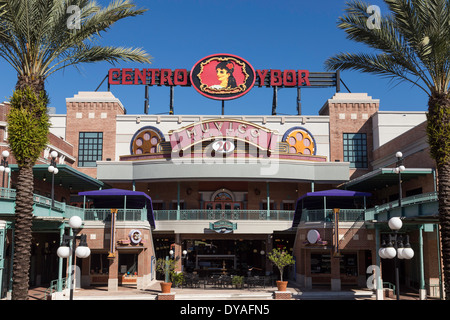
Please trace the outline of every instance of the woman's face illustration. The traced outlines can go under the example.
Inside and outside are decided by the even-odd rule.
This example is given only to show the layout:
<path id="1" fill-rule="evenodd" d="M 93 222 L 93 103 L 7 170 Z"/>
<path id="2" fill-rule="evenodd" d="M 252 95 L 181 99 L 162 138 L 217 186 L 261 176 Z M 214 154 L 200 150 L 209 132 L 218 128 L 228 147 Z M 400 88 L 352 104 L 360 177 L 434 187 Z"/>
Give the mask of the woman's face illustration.
<path id="1" fill-rule="evenodd" d="M 217 72 L 217 77 L 219 81 L 223 81 L 227 79 L 228 79 L 229 75 L 229 74 L 226 69 L 220 69 L 220 68 L 216 70 Z"/>

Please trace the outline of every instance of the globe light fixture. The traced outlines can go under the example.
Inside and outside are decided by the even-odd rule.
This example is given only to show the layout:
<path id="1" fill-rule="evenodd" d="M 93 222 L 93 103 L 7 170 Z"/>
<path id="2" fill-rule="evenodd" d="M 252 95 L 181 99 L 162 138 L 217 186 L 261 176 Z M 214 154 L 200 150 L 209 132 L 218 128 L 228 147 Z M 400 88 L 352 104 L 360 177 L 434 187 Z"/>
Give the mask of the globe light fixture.
<path id="1" fill-rule="evenodd" d="M 76 248 L 75 255 L 79 258 L 86 258 L 90 256 L 91 250 L 86 246 L 81 246 L 81 245 Z"/>
<path id="2" fill-rule="evenodd" d="M 69 226 L 74 229 L 79 229 L 82 225 L 83 221 L 82 220 L 79 216 L 72 216 L 69 220 Z"/>
<path id="3" fill-rule="evenodd" d="M 390 219 L 388 223 L 390 229 L 393 230 L 399 230 L 401 229 L 403 224 L 400 218 L 398 217 L 394 217 Z"/>
<path id="4" fill-rule="evenodd" d="M 402 152 L 398 151 L 395 155 L 397 159 L 396 166 L 393 171 L 397 174 L 399 175 L 399 199 L 398 203 L 400 208 L 402 205 L 402 186 L 401 173 L 406 170 L 405 166 L 403 164 L 403 156 Z"/>
<path id="5" fill-rule="evenodd" d="M 57 254 L 59 258 L 64 259 L 68 258 L 72 256 L 72 263 L 74 264 L 72 268 L 71 281 L 69 281 L 70 295 L 70 300 L 73 300 L 73 288 L 75 281 L 75 256 L 79 258 L 86 258 L 90 256 L 91 252 L 90 248 L 87 245 L 87 238 L 85 234 L 77 235 L 72 236 L 63 234 L 62 245 L 57 249 Z M 70 228 L 75 229 L 80 229 L 83 223 L 82 219 L 78 216 L 72 216 L 69 220 L 68 224 Z M 77 248 L 76 240 L 81 240 Z"/>
<path id="6" fill-rule="evenodd" d="M 61 246 L 57 249 L 57 253 L 58 257 L 59 257 L 64 259 L 69 257 L 72 253 L 70 248 L 71 247 L 63 245 L 65 246 Z"/>
<path id="7" fill-rule="evenodd" d="M 397 252 L 395 248 L 390 244 L 389 246 L 385 248 L 385 250 L 384 254 L 387 260 L 388 259 L 392 259 L 396 257 Z"/>
<path id="8" fill-rule="evenodd" d="M 399 272 L 398 259 L 406 260 L 414 258 L 414 252 L 409 243 L 409 237 L 410 236 L 406 235 L 406 244 L 403 244 L 403 236 L 398 234 L 398 231 L 402 228 L 403 224 L 402 220 L 398 217 L 392 217 L 388 222 L 389 228 L 394 232 L 387 235 L 389 237 L 388 246 L 385 245 L 386 241 L 383 240 L 381 247 L 378 251 L 380 258 L 385 259 L 395 259 L 395 268 L 396 290 L 397 300 L 401 299 L 400 298 L 399 289 Z"/>
<path id="9" fill-rule="evenodd" d="M 385 259 L 387 258 L 385 254 L 385 252 L 386 248 L 383 247 L 379 249 L 378 253 L 380 257 L 380 258 Z"/>
<path id="10" fill-rule="evenodd" d="M 58 170 L 56 162 L 56 158 L 58 157 L 58 152 L 54 151 L 53 150 L 50 154 L 51 156 L 51 160 L 50 165 L 48 168 L 48 170 L 52 175 L 51 193 L 52 209 L 54 206 L 54 175 L 58 173 L 59 170 Z"/>
<path id="11" fill-rule="evenodd" d="M 10 171 L 10 167 L 9 169 L 7 158 L 9 157 L 10 153 L 6 150 L 5 149 L 2 153 L 2 158 L 0 164 L 0 172 L 3 172 L 2 185 L 2 187 L 5 187 L 5 183 L 4 181 L 5 177 L 5 173 L 9 173 Z"/>

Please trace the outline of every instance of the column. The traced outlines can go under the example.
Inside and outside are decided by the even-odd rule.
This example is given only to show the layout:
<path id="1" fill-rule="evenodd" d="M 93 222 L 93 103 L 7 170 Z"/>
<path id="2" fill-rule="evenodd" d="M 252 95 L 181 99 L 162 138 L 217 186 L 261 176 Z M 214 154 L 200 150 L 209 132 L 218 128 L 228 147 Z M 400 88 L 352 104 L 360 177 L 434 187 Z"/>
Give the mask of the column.
<path id="1" fill-rule="evenodd" d="M 184 271 L 182 269 L 182 251 L 181 238 L 180 234 L 175 234 L 175 245 L 173 249 L 174 253 L 174 259 L 176 259 L 176 264 L 175 271 L 178 272 Z M 177 257 L 179 257 L 179 258 L 177 261 Z"/>
<path id="2" fill-rule="evenodd" d="M 331 290 L 334 291 L 340 291 L 341 289 L 340 269 L 340 258 L 338 257 L 334 257 L 332 253 L 331 254 Z"/>
<path id="3" fill-rule="evenodd" d="M 145 275 L 145 252 L 146 252 L 145 248 L 142 248 L 139 253 L 138 256 L 137 276 L 137 289 L 139 290 L 143 290 L 145 286 L 144 283 L 145 283 L 144 279 Z"/>
<path id="4" fill-rule="evenodd" d="M 41 283 L 43 262 L 44 260 L 42 252 L 43 252 L 43 248 L 45 244 L 45 241 L 41 243 L 41 236 L 40 238 L 38 234 L 36 237 L 36 241 L 37 241 L 35 245 L 36 246 L 35 255 L 35 285 L 40 287 Z"/>
<path id="5" fill-rule="evenodd" d="M 265 260 L 265 265 L 266 275 L 268 275 L 273 269 L 272 270 L 273 265 L 267 257 L 268 253 L 270 253 L 271 252 L 273 248 L 273 244 L 272 239 L 273 235 L 272 234 L 268 234 L 267 237 L 265 248 L 265 256 L 264 254 Z"/>
<path id="6" fill-rule="evenodd" d="M 91 254 L 89 257 L 82 259 L 81 258 L 82 263 L 81 270 L 81 287 L 86 287 L 90 286 L 91 281 L 90 280 L 90 264 Z"/>
<path id="7" fill-rule="evenodd" d="M 304 252 L 305 274 L 304 278 L 305 280 L 304 284 L 306 289 L 312 289 L 312 285 L 311 266 L 311 254 L 310 250 L 303 249 Z"/>
<path id="8" fill-rule="evenodd" d="M 58 257 L 58 277 L 57 292 L 61 292 L 62 290 L 63 269 L 63 265 L 64 259 Z M 61 224 L 59 228 L 60 230 L 60 245 L 62 244 L 65 228 L 65 222 L 61 223 Z"/>
<path id="9" fill-rule="evenodd" d="M 270 193 L 269 182 L 266 182 L 266 186 L 267 200 L 267 208 L 266 219 L 269 220 L 270 218 Z"/>
<path id="10" fill-rule="evenodd" d="M 177 221 L 179 221 L 181 217 L 180 208 L 180 181 L 177 181 L 177 216 L 176 214 L 177 218 Z"/>
<path id="11" fill-rule="evenodd" d="M 422 224 L 419 228 L 419 269 L 420 283 L 419 294 L 420 300 L 426 300 L 427 294 L 425 285 L 424 264 L 423 243 L 423 226 Z"/>
<path id="12" fill-rule="evenodd" d="M 0 221 L 0 299 L 4 297 L 2 297 L 3 289 L 3 274 L 5 267 L 5 248 L 6 228 L 6 222 L 4 221 Z"/>
<path id="13" fill-rule="evenodd" d="M 115 257 L 109 259 L 109 270 L 108 287 L 108 291 L 118 291 L 118 286 L 119 282 L 118 277 L 119 252 L 115 250 Z"/>
<path id="14" fill-rule="evenodd" d="M 384 298 L 383 291 L 383 287 L 381 275 L 381 260 L 379 255 L 378 252 L 380 248 L 380 232 L 379 225 L 375 224 L 375 253 L 376 260 L 375 258 L 376 264 L 376 271 L 375 275 L 376 279 L 376 299 L 379 300 L 383 300 Z"/>

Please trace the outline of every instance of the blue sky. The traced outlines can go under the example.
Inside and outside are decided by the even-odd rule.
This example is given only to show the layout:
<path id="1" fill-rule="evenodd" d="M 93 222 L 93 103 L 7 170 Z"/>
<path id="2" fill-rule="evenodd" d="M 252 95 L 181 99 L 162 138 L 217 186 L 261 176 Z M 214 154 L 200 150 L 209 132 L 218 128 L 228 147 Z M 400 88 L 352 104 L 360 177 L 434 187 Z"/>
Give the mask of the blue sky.
<path id="1" fill-rule="evenodd" d="M 345 32 L 337 28 L 337 18 L 343 14 L 346 0 L 321 0 L 317 1 L 297 0 L 230 0 L 224 1 L 208 0 L 135 0 L 136 5 L 149 9 L 143 16 L 121 20 L 99 39 L 100 44 L 143 48 L 153 57 L 152 64 L 120 63 L 115 66 L 122 68 L 180 68 L 190 70 L 197 61 L 206 56 L 217 53 L 229 53 L 245 58 L 255 69 L 307 69 L 314 73 L 324 71 L 324 60 L 339 52 L 369 52 L 369 49 L 346 39 Z M 407 82 L 396 85 L 385 79 L 373 75 L 344 71 L 340 76 L 352 92 L 366 92 L 374 98 L 381 100 L 380 110 L 413 111 L 425 111 L 427 107 L 427 95 Z M 82 64 L 78 69 L 71 67 L 52 75 L 45 84 L 51 100 L 51 107 L 55 107 L 58 114 L 66 114 L 65 99 L 81 91 L 95 91 L 112 65 L 108 63 Z M 174 87 L 174 114 L 221 114 L 221 102 L 209 99 L 201 95 L 192 87 Z M 225 114 L 271 114 L 272 88 L 254 88 L 241 98 L 225 101 Z M 124 103 L 128 114 L 142 114 L 144 107 L 144 86 L 111 86 L 111 92 Z M 335 88 L 304 88 L 302 92 L 302 113 L 306 115 L 316 115 L 327 99 L 332 98 Z M 150 87 L 150 113 L 167 113 L 169 109 L 169 87 Z M 0 60 L 2 75 L 0 79 L 0 99 L 7 100 L 13 90 L 17 77 L 11 67 L 4 61 Z M 282 114 L 296 114 L 296 90 L 286 88 L 279 91 L 277 113 Z M 368 0 L 370 4 L 381 6 L 382 15 L 388 13 L 381 0 Z M 106 81 L 99 90 L 107 90 Z M 97 2 L 106 5 L 109 1 L 101 0 Z M 341 85 L 342 92 L 348 91 Z"/>

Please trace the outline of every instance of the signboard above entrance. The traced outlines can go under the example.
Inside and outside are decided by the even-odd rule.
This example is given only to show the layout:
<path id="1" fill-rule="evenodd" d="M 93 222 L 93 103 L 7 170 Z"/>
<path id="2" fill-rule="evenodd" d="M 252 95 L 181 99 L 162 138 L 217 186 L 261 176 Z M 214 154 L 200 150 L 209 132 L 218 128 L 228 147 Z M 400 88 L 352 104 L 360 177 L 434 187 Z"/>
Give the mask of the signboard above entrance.
<path id="1" fill-rule="evenodd" d="M 209 224 L 209 229 L 213 230 L 218 233 L 230 233 L 237 229 L 237 224 L 227 220 L 220 220 Z"/>
<path id="2" fill-rule="evenodd" d="M 199 91 L 200 84 L 219 87 L 220 83 L 218 79 L 218 71 L 216 71 L 216 66 L 223 62 L 222 70 L 227 70 L 227 72 L 235 78 L 237 87 L 244 84 L 248 90 L 254 85 L 260 87 L 333 87 L 339 88 L 339 73 L 329 72 L 313 72 L 303 69 L 290 69 L 286 70 L 274 69 L 258 69 L 255 71 L 249 62 L 235 55 L 227 54 L 215 54 L 206 57 L 198 61 L 190 72 L 186 69 L 173 69 L 164 68 L 160 69 L 154 68 L 111 68 L 108 73 L 108 85 L 127 85 L 168 86 L 193 86 Z M 237 94 L 231 98 L 236 98 L 241 95 Z M 221 92 L 222 98 L 226 98 Z M 211 96 L 217 99 L 216 95 Z"/>
<path id="3" fill-rule="evenodd" d="M 191 70 L 185 69 L 153 68 L 113 68 L 109 70 L 108 74 L 103 81 L 108 77 L 108 92 L 111 85 L 145 85 L 145 111 L 147 115 L 149 106 L 148 88 L 152 86 L 170 86 L 170 114 L 173 114 L 173 89 L 177 86 L 193 86 L 197 92 L 208 98 L 222 101 L 222 114 L 224 114 L 224 101 L 238 98 L 249 92 L 254 86 L 261 87 L 272 87 L 274 91 L 272 114 L 276 114 L 277 92 L 278 88 L 297 88 L 297 104 L 298 114 L 301 115 L 301 103 L 300 88 L 317 88 L 336 87 L 336 92 L 340 91 L 340 72 L 311 72 L 306 69 L 254 69 L 248 61 L 236 55 L 222 53 L 207 56 L 201 59 L 193 66 Z"/>

